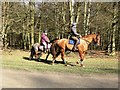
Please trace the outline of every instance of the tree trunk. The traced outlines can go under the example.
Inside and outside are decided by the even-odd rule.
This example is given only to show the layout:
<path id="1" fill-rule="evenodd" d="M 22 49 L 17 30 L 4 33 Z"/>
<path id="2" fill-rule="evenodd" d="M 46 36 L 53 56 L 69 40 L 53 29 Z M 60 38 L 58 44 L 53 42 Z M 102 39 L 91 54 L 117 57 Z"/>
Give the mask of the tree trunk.
<path id="1" fill-rule="evenodd" d="M 119 21 L 117 19 L 117 12 L 118 8 L 117 7 L 117 3 L 115 1 L 113 4 L 113 16 L 112 29 L 112 50 L 111 55 L 115 55 L 115 33 L 117 29 L 117 23 L 115 22 Z"/>
<path id="2" fill-rule="evenodd" d="M 120 9 L 118 9 L 118 46 L 117 44 L 118 48 L 118 51 L 120 51 Z M 118 2 L 118 8 L 120 8 L 120 2 Z"/>
<path id="3" fill-rule="evenodd" d="M 85 32 L 86 36 L 88 34 L 90 34 L 89 28 L 90 26 L 90 18 L 91 12 L 90 14 L 91 10 L 90 7 L 91 9 L 91 2 L 89 2 L 88 5 L 88 12 L 86 24 L 86 28 Z"/>
<path id="4" fill-rule="evenodd" d="M 75 22 L 74 10 L 74 6 L 75 2 L 74 0 L 70 0 L 69 5 L 70 3 L 70 20 L 71 26 L 73 22 Z"/>
<path id="5" fill-rule="evenodd" d="M 61 34 L 60 38 L 63 38 L 64 32 L 68 31 L 67 30 L 66 25 L 66 14 L 65 9 L 66 11 L 66 5 L 64 1 L 63 3 L 62 10 L 62 14 L 63 24 Z"/>
<path id="6" fill-rule="evenodd" d="M 34 2 L 30 2 L 29 4 L 30 10 L 30 23 L 31 35 L 31 47 L 34 43 L 34 19 L 35 9 L 34 11 L 35 3 Z"/>
<path id="7" fill-rule="evenodd" d="M 2 33 L 3 37 L 2 36 L 3 40 L 3 45 L 4 49 L 6 49 L 8 45 L 7 38 L 7 32 L 9 25 L 8 21 L 9 23 L 8 19 L 9 15 L 8 10 L 9 12 L 9 2 L 3 2 L 3 29 Z"/>
<path id="8" fill-rule="evenodd" d="M 80 9 L 82 8 L 78 7 L 77 14 L 76 23 L 80 22 L 79 21 L 80 13 Z"/>
<path id="9" fill-rule="evenodd" d="M 41 12 L 39 12 L 38 17 L 35 24 L 35 30 L 39 31 L 37 32 L 38 34 L 38 40 L 36 40 L 40 43 L 41 30 Z M 39 24 L 39 29 L 38 27 Z"/>
<path id="10" fill-rule="evenodd" d="M 27 49 L 29 50 L 31 46 L 30 45 L 30 33 L 27 33 Z"/>
<path id="11" fill-rule="evenodd" d="M 84 6 L 84 31 L 85 33 L 83 34 L 87 35 L 86 28 L 87 16 L 87 6 L 88 2 L 85 1 Z"/>

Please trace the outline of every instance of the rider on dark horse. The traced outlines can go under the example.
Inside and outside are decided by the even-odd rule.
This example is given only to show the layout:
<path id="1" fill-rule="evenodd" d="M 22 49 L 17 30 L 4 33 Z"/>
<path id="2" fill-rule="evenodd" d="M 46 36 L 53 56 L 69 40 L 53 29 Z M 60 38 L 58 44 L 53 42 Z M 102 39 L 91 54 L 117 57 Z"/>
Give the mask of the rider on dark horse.
<path id="1" fill-rule="evenodd" d="M 77 45 L 79 41 L 78 37 L 81 37 L 81 35 L 77 33 L 76 27 L 76 23 L 73 23 L 71 27 L 71 34 L 70 38 L 72 38 L 75 42 L 72 50 L 75 51 L 77 50 Z"/>
<path id="2" fill-rule="evenodd" d="M 41 39 L 40 42 L 42 46 L 43 44 L 44 50 L 45 54 L 46 53 L 49 47 L 49 43 L 50 41 L 47 35 L 47 31 L 46 30 L 42 33 L 41 37 Z"/>

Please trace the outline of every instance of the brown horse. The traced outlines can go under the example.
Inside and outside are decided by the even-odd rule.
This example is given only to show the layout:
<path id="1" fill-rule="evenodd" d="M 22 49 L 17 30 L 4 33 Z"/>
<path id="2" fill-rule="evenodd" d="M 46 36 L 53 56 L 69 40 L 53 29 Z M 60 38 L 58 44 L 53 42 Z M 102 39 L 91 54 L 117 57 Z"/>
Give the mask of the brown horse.
<path id="1" fill-rule="evenodd" d="M 85 54 L 85 52 L 88 48 L 88 46 L 91 42 L 95 42 L 93 43 L 99 46 L 100 44 L 100 34 L 99 33 L 97 34 L 91 34 L 84 36 L 80 39 L 80 44 L 77 45 L 78 50 L 77 50 L 79 54 L 80 58 L 79 64 L 80 62 L 81 60 L 81 62 L 80 66 L 83 67 L 84 67 L 83 62 Z M 65 65 L 67 65 L 67 64 L 64 58 L 65 52 L 65 51 L 69 50 L 72 51 L 73 45 L 71 44 L 69 44 L 69 39 L 63 39 L 65 38 L 57 40 L 52 44 L 51 48 L 51 52 L 53 56 L 53 59 L 52 64 L 54 64 L 55 60 L 61 52 L 61 58 L 64 62 Z"/>

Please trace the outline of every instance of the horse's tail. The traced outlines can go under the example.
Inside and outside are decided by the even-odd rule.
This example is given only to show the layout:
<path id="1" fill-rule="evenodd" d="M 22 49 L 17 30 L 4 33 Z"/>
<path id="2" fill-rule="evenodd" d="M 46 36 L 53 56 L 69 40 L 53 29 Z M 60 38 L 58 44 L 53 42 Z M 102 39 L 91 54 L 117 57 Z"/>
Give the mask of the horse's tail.
<path id="1" fill-rule="evenodd" d="M 54 42 L 53 43 L 51 47 L 51 53 L 53 56 L 53 58 L 59 57 L 58 56 L 60 53 L 60 47 L 56 44 L 58 43 Z"/>

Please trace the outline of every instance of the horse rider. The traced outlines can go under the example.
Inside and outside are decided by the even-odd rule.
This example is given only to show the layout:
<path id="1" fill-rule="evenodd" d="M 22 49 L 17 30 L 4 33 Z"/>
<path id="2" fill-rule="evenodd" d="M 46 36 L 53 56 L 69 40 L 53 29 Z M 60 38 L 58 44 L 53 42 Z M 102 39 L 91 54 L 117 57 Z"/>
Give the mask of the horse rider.
<path id="1" fill-rule="evenodd" d="M 75 42 L 72 50 L 75 51 L 77 50 L 77 45 L 79 41 L 78 37 L 81 37 L 81 35 L 77 33 L 76 27 L 76 23 L 72 23 L 71 30 L 71 36 L 70 36 Z"/>
<path id="2" fill-rule="evenodd" d="M 47 31 L 45 30 L 41 35 L 41 42 L 40 40 L 41 44 L 42 46 L 43 44 L 44 52 L 46 53 L 49 47 L 49 43 L 50 41 L 47 35 Z"/>

